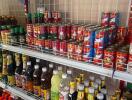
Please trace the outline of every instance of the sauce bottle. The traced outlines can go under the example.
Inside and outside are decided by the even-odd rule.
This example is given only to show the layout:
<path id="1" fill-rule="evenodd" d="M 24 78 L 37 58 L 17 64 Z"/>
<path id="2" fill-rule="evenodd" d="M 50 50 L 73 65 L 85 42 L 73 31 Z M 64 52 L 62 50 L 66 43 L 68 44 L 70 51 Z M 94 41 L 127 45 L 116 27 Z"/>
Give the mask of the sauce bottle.
<path id="1" fill-rule="evenodd" d="M 34 68 L 35 69 L 33 73 L 33 84 L 34 94 L 38 96 L 42 95 L 41 94 L 41 75 L 39 67 L 39 65 L 35 65 Z"/>
<path id="2" fill-rule="evenodd" d="M 84 100 L 84 85 L 83 84 L 79 84 L 78 89 L 78 91 L 77 100 Z"/>
<path id="3" fill-rule="evenodd" d="M 89 89 L 88 91 L 89 87 L 89 82 L 90 81 L 86 80 L 84 82 L 84 92 L 85 100 L 88 100 L 88 95 Z"/>
<path id="4" fill-rule="evenodd" d="M 77 100 L 77 96 L 76 85 L 75 81 L 70 81 L 70 85 L 69 83 L 70 86 L 70 90 L 68 98 L 68 100 Z"/>
<path id="5" fill-rule="evenodd" d="M 90 86 L 93 87 L 93 85 L 95 78 L 94 76 L 90 76 L 89 78 L 90 80 Z"/>
<path id="6" fill-rule="evenodd" d="M 31 62 L 29 61 L 28 60 L 27 65 L 26 78 L 26 88 L 27 86 L 26 90 L 33 93 L 33 67 L 31 66 Z"/>
<path id="7" fill-rule="evenodd" d="M 16 68 L 15 72 L 16 86 L 18 87 L 22 87 L 21 77 L 22 73 L 22 68 L 23 70 L 22 65 L 20 57 L 20 54 L 16 53 L 15 52 L 15 56 Z"/>
<path id="8" fill-rule="evenodd" d="M 41 82 L 41 97 L 45 98 L 42 100 L 50 100 L 50 91 L 49 84 L 50 84 L 49 81 L 50 83 L 48 74 L 47 69 L 46 67 L 45 67 L 42 68 Z"/>
<path id="9" fill-rule="evenodd" d="M 97 96 L 97 100 L 104 100 L 104 95 L 102 93 L 98 93 Z"/>
<path id="10" fill-rule="evenodd" d="M 94 92 L 94 88 L 93 87 L 89 87 L 88 100 L 95 100 Z"/>

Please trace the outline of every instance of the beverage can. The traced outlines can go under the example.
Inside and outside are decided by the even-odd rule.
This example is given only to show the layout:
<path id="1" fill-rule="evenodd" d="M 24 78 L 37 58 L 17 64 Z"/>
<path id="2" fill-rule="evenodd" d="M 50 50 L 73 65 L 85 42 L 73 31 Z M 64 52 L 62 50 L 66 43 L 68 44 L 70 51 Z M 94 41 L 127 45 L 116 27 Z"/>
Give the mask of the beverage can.
<path id="1" fill-rule="evenodd" d="M 66 38 L 68 41 L 71 37 L 71 24 L 66 24 Z"/>

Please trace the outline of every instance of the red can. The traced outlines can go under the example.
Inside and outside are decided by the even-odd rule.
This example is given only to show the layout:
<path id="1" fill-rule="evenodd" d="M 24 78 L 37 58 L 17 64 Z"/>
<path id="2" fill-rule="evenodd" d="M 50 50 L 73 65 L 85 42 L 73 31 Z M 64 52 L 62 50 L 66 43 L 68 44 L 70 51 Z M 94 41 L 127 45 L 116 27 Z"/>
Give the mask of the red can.
<path id="1" fill-rule="evenodd" d="M 30 45 L 34 45 L 34 37 L 26 36 L 26 40 L 29 46 Z"/>
<path id="2" fill-rule="evenodd" d="M 38 35 L 39 25 L 33 25 L 34 38 L 37 38 Z"/>
<path id="3" fill-rule="evenodd" d="M 57 11 L 53 11 L 52 14 L 53 22 L 61 22 L 61 13 Z"/>
<path id="4" fill-rule="evenodd" d="M 126 65 L 128 61 L 128 51 L 121 48 L 116 54 L 116 69 L 120 71 L 125 71 L 127 67 L 127 65 Z"/>
<path id="5" fill-rule="evenodd" d="M 77 30 L 77 41 L 81 41 L 80 42 L 84 40 L 83 33 L 85 29 L 85 27 L 83 26 L 79 26 Z"/>
<path id="6" fill-rule="evenodd" d="M 50 11 L 45 11 L 44 14 L 44 21 L 45 23 L 50 22 L 51 22 L 52 18 L 51 13 Z"/>
<path id="7" fill-rule="evenodd" d="M 71 39 L 71 26 L 72 25 L 68 24 L 66 26 L 66 38 L 67 40 Z"/>
<path id="8" fill-rule="evenodd" d="M 115 47 L 110 47 L 105 50 L 104 51 L 104 56 L 103 63 L 104 65 L 103 66 L 107 68 L 113 68 L 115 65 L 116 52 L 114 48 Z"/>
<path id="9" fill-rule="evenodd" d="M 103 54 L 104 50 L 101 48 L 94 48 L 95 55 L 93 60 L 94 62 L 94 64 L 101 65 L 103 60 Z"/>
<path id="10" fill-rule="evenodd" d="M 67 39 L 66 38 L 66 26 L 64 25 L 60 25 L 58 29 L 58 39 L 63 40 Z"/>
<path id="11" fill-rule="evenodd" d="M 48 25 L 44 24 L 45 25 L 39 25 L 38 28 L 38 34 L 44 34 L 48 33 Z"/>
<path id="12" fill-rule="evenodd" d="M 76 40 L 77 38 L 78 26 L 79 25 L 72 25 L 71 28 L 71 39 Z"/>
<path id="13" fill-rule="evenodd" d="M 34 37 L 32 36 L 34 36 L 33 31 L 33 24 L 27 24 L 27 32 L 28 36 Z"/>
<path id="14" fill-rule="evenodd" d="M 45 42 L 45 49 L 49 50 L 52 49 L 52 40 L 50 39 L 46 39 Z"/>
<path id="15" fill-rule="evenodd" d="M 60 55 L 66 55 L 67 51 L 67 44 L 66 40 L 62 40 L 64 41 L 60 41 L 60 47 L 59 52 L 60 50 Z"/>
<path id="16" fill-rule="evenodd" d="M 54 55 L 55 54 L 59 52 L 60 45 L 60 41 L 58 40 L 53 40 L 52 43 L 52 47 Z"/>
<path id="17" fill-rule="evenodd" d="M 118 28 L 117 37 L 116 38 L 117 42 L 124 42 L 124 40 L 127 34 L 126 35 L 127 31 L 125 27 L 120 27 Z"/>
<path id="18" fill-rule="evenodd" d="M 37 46 L 45 48 L 44 47 L 45 41 L 41 39 L 36 39 L 35 44 Z"/>
<path id="19" fill-rule="evenodd" d="M 110 13 L 108 12 L 106 12 L 102 14 L 101 26 L 103 26 L 107 27 L 109 25 Z"/>
<path id="20" fill-rule="evenodd" d="M 132 73 L 132 54 L 129 54 L 128 67 L 128 72 L 131 73 Z"/>
<path id="21" fill-rule="evenodd" d="M 58 26 L 54 24 L 55 25 L 51 25 L 49 30 L 50 34 L 55 35 L 57 36 L 58 34 Z"/>
<path id="22" fill-rule="evenodd" d="M 67 52 L 68 58 L 72 58 L 73 59 L 74 58 L 75 50 L 75 43 L 73 42 L 68 42 L 67 45 Z"/>

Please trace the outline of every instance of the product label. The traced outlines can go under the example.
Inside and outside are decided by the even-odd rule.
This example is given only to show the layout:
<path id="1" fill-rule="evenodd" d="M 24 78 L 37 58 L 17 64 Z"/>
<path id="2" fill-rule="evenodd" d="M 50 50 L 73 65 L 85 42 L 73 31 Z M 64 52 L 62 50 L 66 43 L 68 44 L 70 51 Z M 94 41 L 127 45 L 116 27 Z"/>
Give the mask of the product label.
<path id="1" fill-rule="evenodd" d="M 28 90 L 26 91 L 33 92 L 33 82 L 31 81 L 27 81 L 26 83 L 27 89 Z"/>
<path id="2" fill-rule="evenodd" d="M 84 100 L 84 92 L 78 92 L 77 100 Z M 89 100 L 91 100 L 90 98 Z"/>
<path id="3" fill-rule="evenodd" d="M 88 94 L 88 100 L 94 100 L 94 96 L 92 94 Z"/>
<path id="4" fill-rule="evenodd" d="M 39 96 L 41 95 L 41 87 L 39 86 L 33 86 L 34 91 L 34 95 L 35 94 Z"/>
<path id="5" fill-rule="evenodd" d="M 88 93 L 88 87 L 85 87 L 84 92 L 87 93 Z"/>
<path id="6" fill-rule="evenodd" d="M 21 77 L 22 77 L 22 88 L 25 89 L 26 89 L 26 78 L 23 74 Z"/>
<path id="7" fill-rule="evenodd" d="M 68 92 L 62 91 L 61 92 L 59 98 L 59 100 L 68 100 Z"/>
<path id="8" fill-rule="evenodd" d="M 58 93 L 51 91 L 51 100 L 59 100 L 59 93 Z"/>
<path id="9" fill-rule="evenodd" d="M 41 95 L 44 99 L 45 100 L 49 100 L 50 98 L 50 94 L 49 90 L 41 89 Z"/>
<path id="10" fill-rule="evenodd" d="M 11 85 L 15 85 L 15 76 L 8 76 L 8 84 Z"/>

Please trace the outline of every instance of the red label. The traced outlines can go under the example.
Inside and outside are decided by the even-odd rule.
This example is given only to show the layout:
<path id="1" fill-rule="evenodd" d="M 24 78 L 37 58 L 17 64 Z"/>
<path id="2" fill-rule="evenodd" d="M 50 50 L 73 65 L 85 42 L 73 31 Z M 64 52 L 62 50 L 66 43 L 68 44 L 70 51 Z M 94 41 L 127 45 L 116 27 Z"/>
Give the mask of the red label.
<path id="1" fill-rule="evenodd" d="M 67 50 L 67 44 L 65 40 L 63 41 L 61 41 L 60 44 L 60 49 L 59 50 L 61 54 L 66 54 Z"/>
<path id="2" fill-rule="evenodd" d="M 58 33 L 59 38 L 58 36 L 58 38 L 61 40 L 67 39 L 66 38 L 66 26 L 59 26 Z"/>

